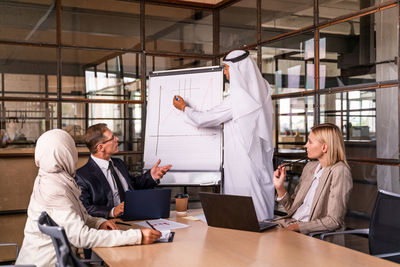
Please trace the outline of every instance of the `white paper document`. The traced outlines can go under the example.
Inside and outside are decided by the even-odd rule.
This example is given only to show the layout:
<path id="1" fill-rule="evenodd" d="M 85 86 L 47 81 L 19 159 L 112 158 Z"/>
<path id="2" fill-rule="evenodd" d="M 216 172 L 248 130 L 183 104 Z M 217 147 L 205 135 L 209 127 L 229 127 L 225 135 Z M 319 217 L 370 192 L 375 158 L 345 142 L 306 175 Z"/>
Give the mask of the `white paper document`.
<path id="1" fill-rule="evenodd" d="M 168 239 L 171 233 L 171 230 L 162 230 L 164 231 L 160 231 L 161 233 L 161 237 L 157 240 L 161 240 L 159 241 L 163 240 Z"/>
<path id="2" fill-rule="evenodd" d="M 184 228 L 189 227 L 189 225 L 184 224 L 173 221 L 168 220 L 164 219 L 158 219 L 154 220 L 148 220 L 149 223 L 156 229 L 162 232 L 162 231 L 169 230 Z M 148 228 L 149 228 L 149 225 L 145 222 L 147 221 L 139 221 L 141 222 L 137 222 L 134 224 L 139 225 Z"/>
<path id="3" fill-rule="evenodd" d="M 215 185 L 221 180 L 221 172 L 211 171 L 213 172 L 203 172 L 199 171 L 193 172 L 176 172 L 172 171 L 167 172 L 160 181 L 160 184 L 195 184 L 200 186 Z"/>
<path id="4" fill-rule="evenodd" d="M 221 166 L 222 156 L 222 126 L 211 128 L 198 128 L 184 122 L 182 111 L 176 109 L 173 105 L 173 96 L 180 95 L 190 107 L 198 111 L 206 111 L 221 103 L 223 96 L 222 89 L 223 81 L 222 70 L 216 71 L 197 73 L 189 70 L 184 74 L 168 75 L 164 76 L 150 77 L 150 82 L 147 111 L 144 159 L 144 169 L 149 169 L 160 159 L 167 164 L 172 164 L 174 170 L 193 171 L 219 171 Z"/>
<path id="5" fill-rule="evenodd" d="M 166 242 L 170 242 L 171 234 L 171 230 L 164 230 L 159 232 L 161 232 L 161 236 L 158 240 L 157 238 L 157 242 L 162 242 L 162 243 Z"/>
<path id="6" fill-rule="evenodd" d="M 195 216 L 197 218 L 206 223 L 207 223 L 207 221 L 205 215 L 206 214 L 202 214 Z"/>

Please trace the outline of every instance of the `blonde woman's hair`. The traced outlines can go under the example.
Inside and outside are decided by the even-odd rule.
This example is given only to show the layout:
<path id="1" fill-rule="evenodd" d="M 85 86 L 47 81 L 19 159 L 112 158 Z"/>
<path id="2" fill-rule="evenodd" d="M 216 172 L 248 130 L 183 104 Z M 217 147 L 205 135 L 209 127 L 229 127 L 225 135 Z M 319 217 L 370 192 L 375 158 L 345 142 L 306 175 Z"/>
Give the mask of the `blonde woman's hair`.
<path id="1" fill-rule="evenodd" d="M 328 156 L 327 165 L 330 166 L 335 164 L 340 161 L 344 162 L 349 168 L 349 166 L 346 159 L 344 143 L 342 134 L 340 130 L 336 125 L 329 123 L 317 125 L 311 128 L 311 130 L 316 137 L 316 138 L 320 143 L 324 143 L 328 145 L 328 149 L 327 156 Z"/>

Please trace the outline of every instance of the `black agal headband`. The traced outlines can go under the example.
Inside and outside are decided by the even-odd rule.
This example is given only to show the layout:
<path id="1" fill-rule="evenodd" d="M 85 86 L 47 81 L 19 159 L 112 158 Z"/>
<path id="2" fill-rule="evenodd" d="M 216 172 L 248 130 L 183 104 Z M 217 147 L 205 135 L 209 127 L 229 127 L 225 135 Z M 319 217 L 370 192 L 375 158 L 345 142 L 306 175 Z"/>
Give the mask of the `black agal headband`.
<path id="1" fill-rule="evenodd" d="M 223 61 L 229 61 L 235 63 L 244 59 L 249 55 L 249 51 L 246 50 L 245 53 L 237 57 L 230 59 L 225 58 L 229 55 L 226 55 L 223 59 Z"/>

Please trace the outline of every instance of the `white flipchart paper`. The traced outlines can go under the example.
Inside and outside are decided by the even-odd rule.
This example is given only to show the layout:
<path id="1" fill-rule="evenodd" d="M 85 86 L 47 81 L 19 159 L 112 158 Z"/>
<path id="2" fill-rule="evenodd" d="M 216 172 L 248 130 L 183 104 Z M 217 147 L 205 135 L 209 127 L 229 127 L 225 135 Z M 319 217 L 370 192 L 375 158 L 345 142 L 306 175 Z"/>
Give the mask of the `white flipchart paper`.
<path id="1" fill-rule="evenodd" d="M 207 67 L 204 71 L 199 73 L 198 69 L 180 70 L 187 72 L 169 75 L 150 76 L 147 111 L 145 143 L 144 160 L 144 169 L 150 169 L 158 159 L 162 159 L 162 164 L 173 164 L 173 171 L 219 171 L 221 167 L 222 157 L 222 126 L 211 128 L 197 128 L 184 122 L 182 111 L 176 109 L 173 105 L 173 96 L 180 95 L 188 104 L 188 105 L 198 111 L 205 111 L 221 103 L 223 96 L 223 77 L 222 70 L 216 71 L 211 71 L 211 67 Z"/>

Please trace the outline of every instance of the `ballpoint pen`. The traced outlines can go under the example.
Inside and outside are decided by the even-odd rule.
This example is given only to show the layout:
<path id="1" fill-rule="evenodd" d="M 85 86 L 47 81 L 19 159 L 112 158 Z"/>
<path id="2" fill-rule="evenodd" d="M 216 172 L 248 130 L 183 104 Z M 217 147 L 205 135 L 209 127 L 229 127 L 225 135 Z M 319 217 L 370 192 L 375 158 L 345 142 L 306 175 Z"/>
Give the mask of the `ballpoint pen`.
<path id="1" fill-rule="evenodd" d="M 306 158 L 303 158 L 292 162 L 284 163 L 280 165 L 280 168 L 293 165 L 295 163 L 297 163 L 301 161 L 306 160 Z"/>
<path id="2" fill-rule="evenodd" d="M 146 222 L 153 230 L 157 230 L 150 222 L 146 220 Z"/>
<path id="3" fill-rule="evenodd" d="M 133 226 L 130 224 L 118 221 L 114 222 L 117 224 L 118 224 L 130 226 Z"/>

